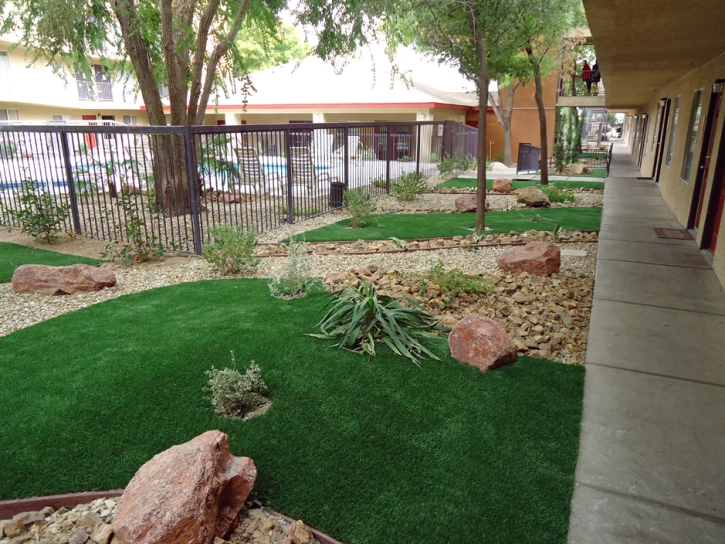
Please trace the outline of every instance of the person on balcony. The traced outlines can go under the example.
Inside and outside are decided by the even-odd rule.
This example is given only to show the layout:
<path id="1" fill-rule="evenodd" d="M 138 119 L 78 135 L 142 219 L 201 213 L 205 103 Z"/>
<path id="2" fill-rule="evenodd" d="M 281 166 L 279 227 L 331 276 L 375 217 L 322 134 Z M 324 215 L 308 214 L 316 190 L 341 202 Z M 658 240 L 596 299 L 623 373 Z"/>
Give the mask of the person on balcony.
<path id="1" fill-rule="evenodd" d="M 601 80 L 601 76 L 596 58 L 593 65 L 591 68 L 592 72 L 591 73 L 591 83 L 594 89 L 594 96 L 598 95 L 598 85 Z"/>
<path id="2" fill-rule="evenodd" d="M 582 73 L 581 78 L 585 83 L 587 87 L 587 94 L 591 94 L 592 80 L 592 69 L 586 60 L 584 60 L 582 68 Z"/>

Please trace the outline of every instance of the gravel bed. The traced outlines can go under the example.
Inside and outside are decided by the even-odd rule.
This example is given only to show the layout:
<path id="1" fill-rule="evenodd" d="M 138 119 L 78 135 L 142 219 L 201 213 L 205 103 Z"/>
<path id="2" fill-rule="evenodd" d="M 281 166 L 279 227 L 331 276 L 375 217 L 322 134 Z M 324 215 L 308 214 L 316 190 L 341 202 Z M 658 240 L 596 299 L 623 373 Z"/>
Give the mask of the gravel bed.
<path id="1" fill-rule="evenodd" d="M 167 258 L 158 262 L 125 267 L 112 263 L 102 265 L 116 272 L 118 282 L 116 286 L 101 291 L 64 296 L 46 296 L 35 294 L 15 294 L 10 283 L 0 284 L 0 337 L 18 330 L 63 314 L 127 294 L 179 283 L 222 278 L 217 270 L 203 259 L 195 256 Z M 312 274 L 321 277 L 331 272 L 374 265 L 383 270 L 397 270 L 403 272 L 425 272 L 441 258 L 447 268 L 457 267 L 469 274 L 480 274 L 495 271 L 496 259 L 507 247 L 486 247 L 478 249 L 458 249 L 387 254 L 352 255 L 346 254 L 322 256 L 311 254 Z M 562 244 L 562 248 L 586 250 L 586 258 L 562 257 L 562 268 L 570 268 L 589 277 L 594 277 L 596 262 L 596 244 L 588 243 L 580 244 Z M 254 277 L 268 278 L 277 277 L 283 273 L 288 263 L 287 257 L 263 258 Z"/>

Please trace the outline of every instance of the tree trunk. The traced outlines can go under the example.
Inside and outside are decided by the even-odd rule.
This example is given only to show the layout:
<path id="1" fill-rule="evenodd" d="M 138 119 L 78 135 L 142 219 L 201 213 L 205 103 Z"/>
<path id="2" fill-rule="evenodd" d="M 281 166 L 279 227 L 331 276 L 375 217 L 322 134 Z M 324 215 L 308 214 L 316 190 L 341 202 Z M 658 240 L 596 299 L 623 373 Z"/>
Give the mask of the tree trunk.
<path id="1" fill-rule="evenodd" d="M 479 73 L 477 79 L 477 84 L 479 92 L 478 139 L 477 198 L 477 203 L 475 229 L 476 232 L 485 232 L 486 179 L 487 175 L 486 163 L 487 153 L 486 147 L 487 123 L 488 85 L 486 47 L 480 37 L 477 42 L 477 46 L 480 62 Z"/>
<path id="2" fill-rule="evenodd" d="M 541 77 L 541 70 L 540 63 L 534 58 L 531 46 L 526 49 L 534 71 L 535 91 L 535 98 L 539 115 L 540 131 L 540 137 L 541 141 L 540 146 L 541 151 L 540 156 L 541 184 L 548 185 L 548 147 L 547 124 L 545 107 L 543 99 L 543 89 Z"/>
<path id="3" fill-rule="evenodd" d="M 508 96 L 506 108 L 504 108 L 501 99 L 499 90 L 499 99 L 497 103 L 493 96 L 489 94 L 489 103 L 492 107 L 503 129 L 504 137 L 504 164 L 510 168 L 513 164 L 511 129 L 511 123 L 513 110 L 514 96 L 515 91 L 520 84 L 520 80 L 516 79 L 512 84 L 506 87 Z"/>

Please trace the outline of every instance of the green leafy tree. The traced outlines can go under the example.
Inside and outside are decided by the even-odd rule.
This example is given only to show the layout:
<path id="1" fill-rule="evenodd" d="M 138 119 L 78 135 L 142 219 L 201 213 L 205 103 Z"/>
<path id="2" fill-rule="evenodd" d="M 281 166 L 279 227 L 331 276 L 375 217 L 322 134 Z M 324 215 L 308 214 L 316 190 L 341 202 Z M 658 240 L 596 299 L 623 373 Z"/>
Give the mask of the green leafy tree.
<path id="1" fill-rule="evenodd" d="M 522 38 L 518 23 L 534 0 L 445 0 L 434 2 L 427 0 L 408 0 L 389 4 L 384 27 L 390 44 L 394 46 L 398 43 L 413 43 L 418 49 L 431 55 L 443 63 L 455 66 L 464 76 L 475 83 L 479 99 L 478 142 L 477 208 L 475 230 L 485 230 L 486 169 L 486 114 L 489 97 L 488 85 L 492 75 L 500 72 L 495 59 L 511 57 L 521 44 Z"/>
<path id="2" fill-rule="evenodd" d="M 248 71 L 237 43 L 241 30 L 252 26 L 260 33 L 274 34 L 278 26 L 278 12 L 286 6 L 284 0 L 66 0 L 0 0 L 0 32 L 14 31 L 32 55 L 31 61 L 44 60 L 58 73 L 65 74 L 80 71 L 90 75 L 92 62 L 97 59 L 118 77 L 132 72 L 144 102 L 151 125 L 167 125 L 167 120 L 160 92 L 161 85 L 168 87 L 171 125 L 202 124 L 211 96 L 241 85 L 243 92 L 249 88 Z M 181 168 L 176 176 L 167 175 L 175 168 L 164 168 L 159 165 L 186 165 L 186 158 L 183 143 L 180 138 L 162 137 L 159 141 L 155 175 L 157 196 L 168 212 L 186 212 L 190 210 L 187 169 Z"/>
<path id="3" fill-rule="evenodd" d="M 248 30 L 237 41 L 238 48 L 243 59 L 247 71 L 251 73 L 296 60 L 304 59 L 311 54 L 311 48 L 309 44 L 301 39 L 300 35 L 292 25 L 281 22 L 271 35 L 266 28 L 261 29 L 256 25 L 250 25 Z"/>

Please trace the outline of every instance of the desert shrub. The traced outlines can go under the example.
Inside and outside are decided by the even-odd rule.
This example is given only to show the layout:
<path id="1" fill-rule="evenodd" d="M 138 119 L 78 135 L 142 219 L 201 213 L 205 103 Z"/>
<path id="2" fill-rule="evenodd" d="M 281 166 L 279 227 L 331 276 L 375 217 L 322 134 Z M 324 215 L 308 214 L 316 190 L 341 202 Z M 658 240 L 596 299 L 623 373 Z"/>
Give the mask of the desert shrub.
<path id="1" fill-rule="evenodd" d="M 427 190 L 427 185 L 423 174 L 416 172 L 411 172 L 404 175 L 396 182 L 391 185 L 391 192 L 396 199 L 400 201 L 412 201 Z"/>
<path id="2" fill-rule="evenodd" d="M 435 163 L 439 161 L 439 158 L 438 154 L 434 153 L 430 153 L 429 157 L 428 155 L 428 161 L 426 162 Z"/>
<path id="3" fill-rule="evenodd" d="M 129 191 L 123 190 L 116 204 L 119 209 L 119 216 L 122 220 L 117 226 L 123 229 L 129 243 L 122 245 L 116 239 L 107 245 L 103 257 L 108 260 L 119 261 L 127 265 L 136 262 L 148 262 L 162 257 L 166 250 L 156 235 L 149 235 L 147 231 L 145 221 L 140 212 L 138 204 L 134 196 Z"/>
<path id="4" fill-rule="evenodd" d="M 446 154 L 439 164 L 438 169 L 441 174 L 446 174 L 451 173 L 468 171 L 476 168 L 477 162 L 471 155 L 467 155 L 461 158 L 454 158 L 447 154 Z"/>
<path id="5" fill-rule="evenodd" d="M 437 263 L 433 265 L 425 277 L 427 280 L 438 285 L 443 292 L 462 292 L 471 293 L 479 295 L 494 291 L 492 284 L 486 279 L 480 276 L 467 274 L 463 272 L 457 267 L 446 270 L 443 260 L 439 259 Z"/>
<path id="6" fill-rule="evenodd" d="M 212 366 L 211 370 L 204 372 L 209 378 L 208 385 L 203 389 L 209 393 L 209 399 L 218 415 L 229 417 L 243 417 L 247 413 L 258 408 L 268 402 L 267 394 L 269 389 L 262 378 L 260 368 L 253 360 L 244 375 L 235 369 L 226 368 L 222 371 Z M 234 351 L 232 351 L 232 362 L 235 367 Z"/>
<path id="7" fill-rule="evenodd" d="M 385 178 L 383 177 L 377 177 L 372 179 L 372 185 L 377 188 L 383 188 L 383 189 L 387 187 L 387 183 Z"/>
<path id="8" fill-rule="evenodd" d="M 329 310 L 318 325 L 320 333 L 309 335 L 317 338 L 339 340 L 334 346 L 361 354 L 376 355 L 375 343 L 384 343 L 395 353 L 411 360 L 415 365 L 420 365 L 420 360 L 426 356 L 439 360 L 436 356 L 419 342 L 421 338 L 434 337 L 439 333 L 448 330 L 438 325 L 439 320 L 422 311 L 422 307 L 413 299 L 405 299 L 412 306 L 408 309 L 390 296 L 378 295 L 374 284 L 363 284 L 356 288 L 349 288 L 337 294 L 329 304 Z"/>
<path id="9" fill-rule="evenodd" d="M 377 156 L 374 150 L 369 148 L 366 148 L 359 151 L 358 152 L 358 158 L 362 160 L 376 160 Z"/>
<path id="10" fill-rule="evenodd" d="M 306 244 L 304 240 L 297 240 L 291 236 L 287 244 L 281 244 L 286 248 L 288 255 L 288 263 L 287 267 L 282 275 L 270 281 L 269 286 L 271 295 L 276 298 L 301 298 L 305 296 L 317 286 L 321 284 L 320 279 L 312 277 L 311 272 L 312 268 L 312 264 L 307 253 Z"/>
<path id="11" fill-rule="evenodd" d="M 29 235 L 41 242 L 49 244 L 57 240 L 57 233 L 61 231 L 62 224 L 69 216 L 70 204 L 58 204 L 45 189 L 36 185 L 34 181 L 28 180 L 23 182 L 20 190 L 19 199 L 22 206 L 20 210 L 7 209 L 8 213 L 20 224 L 22 233 Z"/>
<path id="12" fill-rule="evenodd" d="M 210 231 L 214 242 L 205 244 L 203 251 L 203 257 L 218 268 L 224 275 L 231 274 L 251 275 L 255 271 L 261 259 L 254 257 L 254 251 L 258 243 L 253 226 L 248 231 L 239 226 L 233 226 L 225 224 L 217 226 Z"/>
<path id="13" fill-rule="evenodd" d="M 505 151 L 502 150 L 497 154 L 494 156 L 492 160 L 495 162 L 499 162 L 503 163 L 505 159 Z"/>
<path id="14" fill-rule="evenodd" d="M 370 194 L 362 189 L 349 189 L 344 193 L 347 206 L 347 210 L 351 217 L 351 229 L 361 228 L 366 224 L 361 218 L 375 211 L 377 207 Z"/>
<path id="15" fill-rule="evenodd" d="M 573 191 L 558 188 L 551 185 L 547 186 L 543 185 L 538 188 L 545 194 L 546 194 L 550 201 L 559 203 L 572 202 L 576 201 L 576 197 L 574 196 Z"/>

